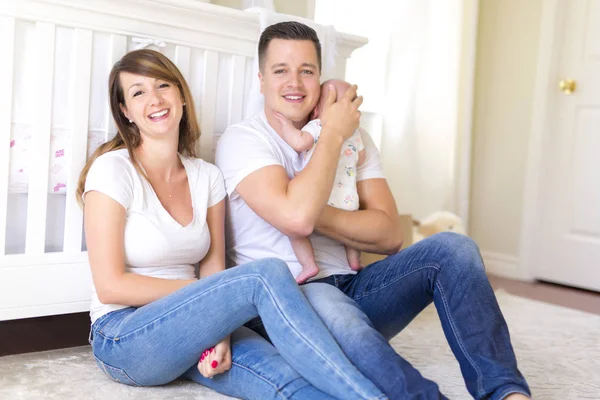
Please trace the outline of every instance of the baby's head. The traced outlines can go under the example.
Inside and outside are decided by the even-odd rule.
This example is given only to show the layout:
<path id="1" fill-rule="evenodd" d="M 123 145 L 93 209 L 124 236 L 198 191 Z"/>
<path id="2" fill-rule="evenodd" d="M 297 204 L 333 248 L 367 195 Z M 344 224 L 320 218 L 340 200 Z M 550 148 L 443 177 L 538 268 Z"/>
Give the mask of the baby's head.
<path id="1" fill-rule="evenodd" d="M 321 88 L 320 98 L 318 103 L 313 112 L 312 119 L 320 118 L 323 109 L 329 92 L 329 86 L 332 84 L 336 92 L 336 101 L 339 100 L 350 87 L 351 86 L 348 82 L 338 79 L 331 79 L 322 83 Z"/>

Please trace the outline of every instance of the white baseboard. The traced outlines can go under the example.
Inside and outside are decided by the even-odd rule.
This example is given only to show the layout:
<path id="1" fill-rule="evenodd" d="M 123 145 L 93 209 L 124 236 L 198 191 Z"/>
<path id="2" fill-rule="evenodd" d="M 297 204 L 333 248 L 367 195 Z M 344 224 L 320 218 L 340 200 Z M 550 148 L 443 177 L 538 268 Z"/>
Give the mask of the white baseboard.
<path id="1" fill-rule="evenodd" d="M 518 258 L 514 256 L 498 253 L 483 251 L 481 253 L 488 274 L 494 275 L 506 278 L 524 281 L 528 281 L 532 279 L 521 270 Z"/>

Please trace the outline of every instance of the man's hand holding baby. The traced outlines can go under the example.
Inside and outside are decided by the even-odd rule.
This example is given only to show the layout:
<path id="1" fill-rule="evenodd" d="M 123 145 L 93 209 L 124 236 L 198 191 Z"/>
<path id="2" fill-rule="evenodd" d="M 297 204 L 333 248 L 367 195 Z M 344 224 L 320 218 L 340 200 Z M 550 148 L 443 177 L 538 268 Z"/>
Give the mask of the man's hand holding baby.
<path id="1" fill-rule="evenodd" d="M 336 90 L 333 85 L 329 85 L 329 89 L 327 92 L 327 97 L 320 116 L 321 121 L 323 128 L 321 134 L 321 139 L 330 135 L 341 135 L 341 139 L 345 140 L 352 136 L 352 135 L 359 125 L 361 114 L 358 108 L 362 104 L 363 100 L 362 96 L 357 96 L 357 85 L 352 85 L 336 102 Z"/>

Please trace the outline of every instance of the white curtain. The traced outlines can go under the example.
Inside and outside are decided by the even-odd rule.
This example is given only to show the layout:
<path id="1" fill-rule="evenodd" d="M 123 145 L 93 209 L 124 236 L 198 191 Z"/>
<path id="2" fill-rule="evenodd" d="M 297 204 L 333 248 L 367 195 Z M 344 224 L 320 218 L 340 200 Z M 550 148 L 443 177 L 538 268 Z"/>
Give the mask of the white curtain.
<path id="1" fill-rule="evenodd" d="M 365 97 L 364 110 L 381 115 L 382 123 L 380 146 L 385 173 L 401 213 L 409 213 L 419 219 L 437 210 L 460 211 L 457 202 L 459 186 L 457 174 L 462 130 L 460 116 L 464 109 L 460 91 L 465 82 L 461 82 L 461 69 L 465 67 L 462 56 L 465 39 L 464 18 L 466 5 L 474 2 L 467 0 L 396 0 L 392 2 L 381 0 L 362 1 L 350 0 L 353 6 L 347 7 L 348 1 L 317 0 L 315 18 L 317 22 L 334 24 L 339 31 L 368 36 L 369 42 L 364 49 L 357 50 L 349 61 L 347 79 L 359 84 L 359 90 Z M 369 96 L 379 97 L 372 100 Z"/>
<path id="2" fill-rule="evenodd" d="M 382 155 L 384 162 L 384 169 L 400 210 L 421 218 L 432 212 L 440 210 L 454 210 L 456 191 L 455 156 L 457 152 L 459 98 L 460 58 L 461 42 L 460 37 L 461 9 L 456 5 L 461 1 L 425 1 L 400 0 L 401 7 L 391 31 L 387 64 L 385 103 L 383 109 Z"/>

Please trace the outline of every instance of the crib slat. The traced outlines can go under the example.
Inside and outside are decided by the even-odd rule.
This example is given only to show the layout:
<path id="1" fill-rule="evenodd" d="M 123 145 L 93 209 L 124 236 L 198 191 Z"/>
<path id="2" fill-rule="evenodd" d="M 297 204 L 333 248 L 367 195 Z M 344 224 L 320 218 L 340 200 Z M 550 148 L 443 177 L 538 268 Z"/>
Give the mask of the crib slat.
<path id="1" fill-rule="evenodd" d="M 0 63 L 0 76 L 5 77 L 3 87 L 0 91 L 0 255 L 5 255 L 5 250 L 7 215 L 7 201 L 9 178 L 9 163 L 12 111 L 12 101 L 13 77 L 15 26 L 15 18 L 3 16 L 0 19 L 0 36 L 3 40 L 4 45 L 2 50 L 6 61 Z"/>
<path id="2" fill-rule="evenodd" d="M 71 90 L 73 102 L 70 142 L 70 161 L 67 182 L 67 191 L 65 215 L 65 226 L 63 252 L 76 253 L 81 252 L 83 213 L 76 200 L 75 194 L 77 187 L 79 174 L 86 161 L 90 94 L 92 59 L 92 30 L 75 29 L 73 41 L 74 45 L 74 54 L 72 60 L 74 68 L 74 73 L 71 83 Z"/>
<path id="3" fill-rule="evenodd" d="M 202 95 L 201 107 L 199 119 L 201 128 L 200 151 L 199 156 L 206 161 L 213 162 L 214 131 L 217 94 L 219 59 L 218 53 L 213 51 L 206 51 L 204 58 L 204 71 Z"/>
<path id="4" fill-rule="evenodd" d="M 111 70 L 113 66 L 122 56 L 126 54 L 127 50 L 127 37 L 122 35 L 112 34 L 111 37 L 111 46 L 107 61 L 109 64 L 109 70 Z M 107 121 L 107 130 L 105 138 L 105 141 L 111 140 L 115 135 L 117 131 L 116 125 L 112 116 L 111 110 L 109 106 L 107 109 L 107 113 L 105 117 Z M 109 105 L 108 90 L 104 93 L 106 93 L 107 104 Z"/>
<path id="5" fill-rule="evenodd" d="M 228 103 L 228 109 L 227 126 L 231 125 L 240 121 L 242 117 L 242 111 L 244 92 L 244 88 L 245 68 L 246 58 L 242 56 L 233 55 L 230 73 L 230 83 Z"/>
<path id="6" fill-rule="evenodd" d="M 52 113 L 52 97 L 54 69 L 55 25 L 48 23 L 38 22 L 36 26 L 37 57 L 36 90 L 35 130 L 31 142 L 29 166 L 30 168 L 25 253 L 29 255 L 44 253 L 47 209 L 49 159 Z"/>
<path id="7" fill-rule="evenodd" d="M 177 45 L 175 48 L 175 59 L 174 61 L 180 71 L 186 80 L 189 81 L 190 58 L 191 54 L 191 50 L 189 47 Z"/>

